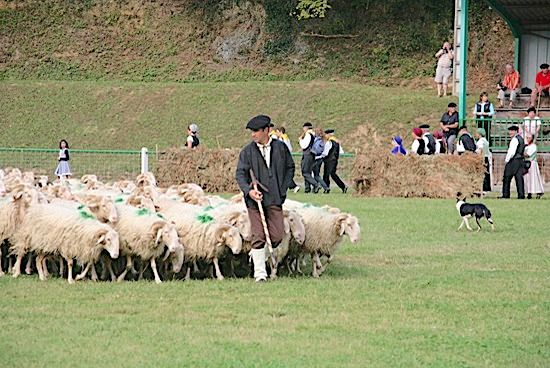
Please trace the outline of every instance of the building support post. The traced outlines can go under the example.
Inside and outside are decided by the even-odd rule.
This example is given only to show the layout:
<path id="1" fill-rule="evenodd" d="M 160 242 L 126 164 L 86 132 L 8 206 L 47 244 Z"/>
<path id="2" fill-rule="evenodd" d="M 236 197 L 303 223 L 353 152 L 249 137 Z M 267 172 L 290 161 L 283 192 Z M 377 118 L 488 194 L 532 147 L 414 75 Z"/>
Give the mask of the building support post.
<path id="1" fill-rule="evenodd" d="M 465 124 L 465 120 L 467 117 L 466 113 L 467 97 L 467 72 L 468 36 L 468 0 L 458 0 L 461 1 L 460 24 L 461 25 L 460 32 L 460 63 L 459 67 L 460 71 L 459 78 L 460 83 L 459 98 L 459 118 L 461 122 L 461 125 Z"/>

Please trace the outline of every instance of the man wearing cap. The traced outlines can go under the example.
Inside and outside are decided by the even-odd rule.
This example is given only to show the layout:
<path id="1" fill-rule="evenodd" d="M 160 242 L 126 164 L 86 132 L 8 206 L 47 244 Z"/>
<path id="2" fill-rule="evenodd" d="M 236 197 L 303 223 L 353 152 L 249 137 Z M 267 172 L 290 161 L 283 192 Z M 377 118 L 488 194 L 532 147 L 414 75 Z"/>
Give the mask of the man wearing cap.
<path id="1" fill-rule="evenodd" d="M 429 129 L 430 128 L 429 124 L 423 124 L 418 127 L 423 130 L 422 131 L 422 138 L 424 141 L 424 153 L 428 155 L 434 155 L 436 152 L 436 143 L 435 139 L 431 133 Z"/>
<path id="2" fill-rule="evenodd" d="M 343 152 L 341 148 L 340 144 L 333 134 L 335 129 L 326 129 L 324 132 L 327 138 L 322 156 L 323 157 L 324 165 L 323 180 L 329 188 L 327 192 L 330 191 L 330 178 L 332 178 L 337 185 L 342 191 L 343 193 L 347 192 L 348 188 L 345 184 L 339 177 L 336 172 L 338 164 L 340 153 Z"/>
<path id="3" fill-rule="evenodd" d="M 198 126 L 194 123 L 193 123 L 188 126 L 188 136 L 186 140 L 186 147 L 191 149 L 195 149 L 200 143 L 198 136 Z"/>
<path id="4" fill-rule="evenodd" d="M 524 190 L 524 181 L 523 177 L 524 159 L 524 152 L 525 146 L 523 138 L 518 134 L 519 128 L 515 125 L 508 128 L 509 135 L 511 139 L 505 160 L 506 164 L 504 169 L 502 198 L 510 198 L 510 188 L 512 177 L 515 178 L 518 199 L 525 199 Z"/>
<path id="5" fill-rule="evenodd" d="M 254 264 L 254 277 L 257 282 L 266 281 L 267 277 L 265 251 L 266 238 L 257 201 L 261 202 L 264 212 L 271 243 L 274 248 L 278 246 L 282 239 L 284 231 L 282 206 L 286 198 L 286 192 L 294 176 L 295 164 L 287 147 L 282 141 L 271 139 L 269 135 L 271 119 L 265 115 L 258 115 L 249 121 L 246 128 L 251 130 L 252 141 L 241 150 L 236 172 L 236 179 L 240 189 L 243 193 L 251 225 L 252 235 L 250 254 Z M 253 186 L 253 175 L 257 183 L 258 191 Z"/>
<path id="6" fill-rule="evenodd" d="M 544 96 L 548 97 L 550 94 L 550 77 L 549 66 L 546 62 L 540 65 L 541 71 L 537 73 L 535 80 L 535 87 L 532 92 L 531 97 L 531 106 L 536 106 L 537 98 Z"/>
<path id="7" fill-rule="evenodd" d="M 458 112 L 456 110 L 457 105 L 453 102 L 448 104 L 448 110 L 443 115 L 440 121 L 440 126 L 445 136 L 445 140 L 444 141 L 446 145 L 447 151 L 450 154 L 454 154 L 455 148 L 454 142 L 458 134 L 459 118 Z"/>
<path id="8" fill-rule="evenodd" d="M 312 175 L 313 168 L 315 164 L 315 157 L 311 150 L 314 142 L 315 136 L 311 123 L 307 122 L 303 125 L 303 131 L 299 138 L 299 144 L 302 150 L 301 172 L 304 179 L 305 189 L 305 193 L 309 193 L 313 189 L 314 193 L 319 190 L 319 185 Z"/>

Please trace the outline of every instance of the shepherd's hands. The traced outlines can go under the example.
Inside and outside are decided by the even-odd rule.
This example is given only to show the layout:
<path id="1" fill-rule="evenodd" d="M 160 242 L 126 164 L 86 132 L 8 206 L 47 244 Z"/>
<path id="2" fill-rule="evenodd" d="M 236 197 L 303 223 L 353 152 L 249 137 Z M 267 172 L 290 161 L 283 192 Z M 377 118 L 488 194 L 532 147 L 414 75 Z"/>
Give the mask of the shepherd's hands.
<path id="1" fill-rule="evenodd" d="M 248 193 L 251 198 L 256 201 L 262 201 L 263 197 L 263 196 L 262 192 L 253 189 L 248 192 L 250 193 Z"/>

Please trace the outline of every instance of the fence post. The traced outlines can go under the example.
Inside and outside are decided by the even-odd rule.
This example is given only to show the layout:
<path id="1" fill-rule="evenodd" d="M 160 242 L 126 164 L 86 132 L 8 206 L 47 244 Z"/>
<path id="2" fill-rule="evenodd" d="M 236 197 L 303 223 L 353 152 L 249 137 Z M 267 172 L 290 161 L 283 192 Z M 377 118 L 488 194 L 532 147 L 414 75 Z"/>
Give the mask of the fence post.
<path id="1" fill-rule="evenodd" d="M 141 173 L 144 173 L 149 171 L 148 168 L 148 150 L 146 147 L 142 147 L 140 157 L 141 155 Z"/>

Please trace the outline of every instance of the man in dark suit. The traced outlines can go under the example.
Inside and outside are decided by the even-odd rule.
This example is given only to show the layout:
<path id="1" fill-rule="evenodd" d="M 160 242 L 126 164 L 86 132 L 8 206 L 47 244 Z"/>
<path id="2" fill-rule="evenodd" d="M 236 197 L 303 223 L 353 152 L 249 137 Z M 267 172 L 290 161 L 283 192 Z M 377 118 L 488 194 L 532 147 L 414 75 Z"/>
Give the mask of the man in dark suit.
<path id="1" fill-rule="evenodd" d="M 272 140 L 269 135 L 271 119 L 265 115 L 260 115 L 251 119 L 245 127 L 251 131 L 252 141 L 241 150 L 236 172 L 236 177 L 239 187 L 243 193 L 251 224 L 252 234 L 252 249 L 250 253 L 254 264 L 254 276 L 257 282 L 266 281 L 267 275 L 265 264 L 265 248 L 266 238 L 257 202 L 261 202 L 263 208 L 272 245 L 275 249 L 282 240 L 284 230 L 282 206 L 286 198 L 286 193 L 294 177 L 295 165 L 286 144 L 279 140 Z M 257 181 L 258 190 L 254 189 L 253 185 L 252 172 Z"/>
<path id="2" fill-rule="evenodd" d="M 509 135 L 511 139 L 510 141 L 505 160 L 505 166 L 503 178 L 503 187 L 502 198 L 510 198 L 510 187 L 512 178 L 515 178 L 518 199 L 525 199 L 524 188 L 524 180 L 523 176 L 524 164 L 524 154 L 525 146 L 523 138 L 519 134 L 519 128 L 514 125 L 508 128 Z"/>

